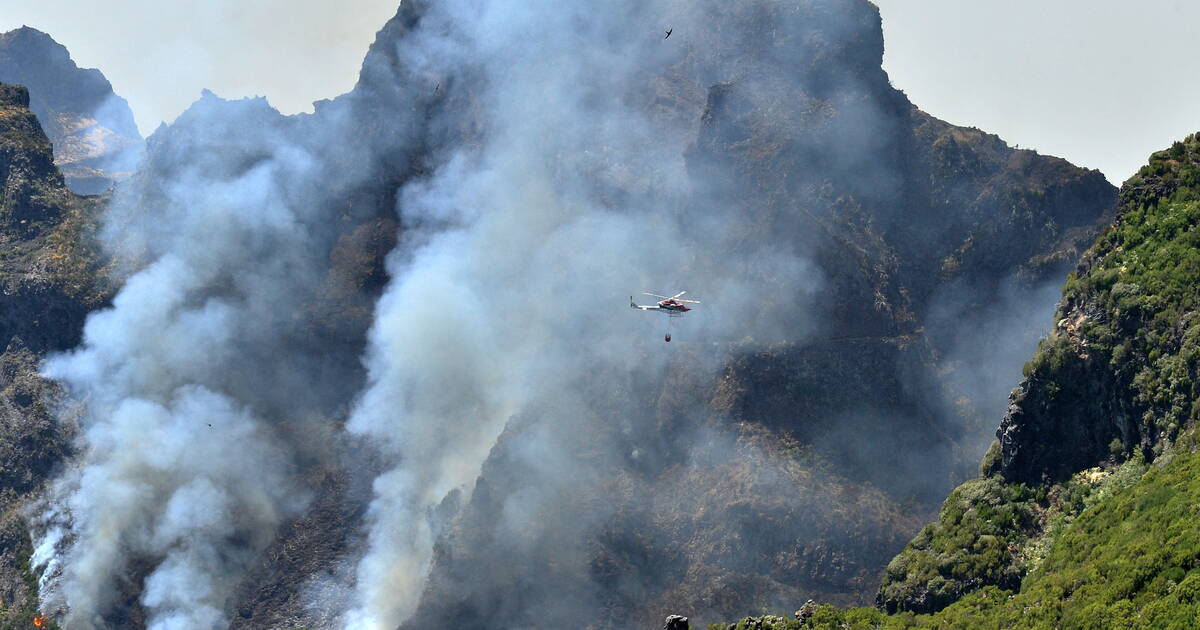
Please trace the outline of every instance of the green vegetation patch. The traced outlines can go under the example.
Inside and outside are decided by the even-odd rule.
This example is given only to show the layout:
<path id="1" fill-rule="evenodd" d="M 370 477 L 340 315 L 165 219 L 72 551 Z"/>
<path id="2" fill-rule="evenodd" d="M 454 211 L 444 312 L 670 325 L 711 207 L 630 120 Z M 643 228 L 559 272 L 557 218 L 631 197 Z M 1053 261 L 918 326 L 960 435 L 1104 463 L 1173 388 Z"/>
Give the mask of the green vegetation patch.
<path id="1" fill-rule="evenodd" d="M 1062 302 L 1087 315 L 1072 326 L 1072 334 L 1090 351 L 1104 353 L 1113 371 L 1134 389 L 1133 402 L 1143 411 L 1142 422 L 1168 441 L 1200 414 L 1200 247 L 1200 138 L 1194 135 L 1166 151 L 1156 153 L 1122 191 L 1122 216 L 1097 242 L 1088 256 L 1091 263 L 1084 274 L 1069 277 Z"/>
<path id="2" fill-rule="evenodd" d="M 1067 481 L 1044 488 L 1030 488 L 1022 484 L 1008 484 L 999 476 L 970 480 L 955 489 L 945 503 L 937 521 L 926 526 L 887 567 L 878 600 L 882 608 L 891 613 L 902 612 L 932 613 L 942 609 L 970 593 L 991 585 L 1016 592 L 1027 574 L 1037 571 L 1043 564 L 1054 542 L 1081 513 L 1137 482 L 1148 467 L 1139 454 L 1119 466 L 1097 467 L 1080 472 Z"/>
<path id="3" fill-rule="evenodd" d="M 878 600 L 890 613 L 904 610 L 927 612 L 938 610 L 956 601 L 965 594 L 990 583 L 1016 589 L 1023 574 L 1016 553 L 1019 545 L 1039 527 L 1041 509 L 1035 496 L 1026 486 L 1005 484 L 998 476 L 968 481 L 954 490 L 944 503 L 937 521 L 926 526 L 887 567 Z"/>

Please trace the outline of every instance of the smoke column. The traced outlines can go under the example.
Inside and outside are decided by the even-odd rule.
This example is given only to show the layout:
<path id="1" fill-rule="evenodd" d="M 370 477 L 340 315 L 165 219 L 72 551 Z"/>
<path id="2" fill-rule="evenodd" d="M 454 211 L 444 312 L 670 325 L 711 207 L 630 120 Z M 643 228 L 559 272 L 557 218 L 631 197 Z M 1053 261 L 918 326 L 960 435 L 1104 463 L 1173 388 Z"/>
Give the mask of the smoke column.
<path id="1" fill-rule="evenodd" d="M 536 399 L 552 399 L 557 409 L 583 408 L 583 397 L 572 390 L 591 373 L 614 369 L 630 374 L 640 361 L 663 367 L 669 352 L 633 353 L 632 339 L 660 341 L 666 318 L 623 308 L 630 292 L 692 289 L 696 297 L 715 302 L 715 308 L 701 308 L 682 334 L 728 336 L 769 332 L 766 320 L 753 327 L 751 289 L 739 281 L 748 267 L 792 278 L 797 295 L 815 285 L 809 265 L 797 255 L 764 250 L 720 261 L 697 262 L 708 248 L 730 251 L 726 227 L 736 219 L 716 208 L 688 223 L 678 213 L 689 192 L 683 150 L 695 139 L 696 117 L 681 123 L 653 113 L 647 86 L 681 58 L 680 47 L 666 45 L 657 25 L 702 11 L 669 3 L 620 2 L 602 7 L 543 1 L 514 4 L 456 0 L 431 3 L 416 32 L 399 49 L 421 55 L 407 63 L 428 66 L 430 51 L 452 51 L 448 64 L 431 69 L 428 81 L 472 101 L 477 119 L 465 119 L 461 110 L 443 112 L 429 126 L 449 129 L 482 128 L 478 141 L 446 150 L 431 175 L 406 185 L 397 206 L 406 230 L 388 262 L 393 281 L 378 304 L 367 357 L 369 383 L 349 421 L 349 431 L 373 438 L 398 464 L 374 482 L 376 497 L 369 514 L 369 543 L 357 571 L 357 606 L 345 618 L 351 628 L 393 628 L 415 609 L 430 563 L 435 531 L 428 514 L 454 489 L 469 489 L 505 422 Z"/>
<path id="2" fill-rule="evenodd" d="M 323 277 L 331 220 L 317 188 L 322 165 L 308 148 L 285 139 L 281 117 L 261 101 L 225 102 L 207 94 L 170 129 L 156 133 L 139 177 L 120 190 L 107 214 L 103 243 L 127 278 L 111 306 L 88 317 L 81 347 L 48 360 L 43 373 L 61 382 L 82 407 L 74 460 L 52 486 L 38 524 L 34 565 L 43 568 L 43 609 L 61 614 L 64 628 L 121 626 L 127 598 L 139 592 L 149 627 L 157 630 L 226 628 L 226 603 L 239 579 L 273 537 L 279 523 L 302 510 L 309 493 L 294 480 L 292 468 L 302 456 L 312 455 L 326 436 L 313 416 L 321 410 L 315 398 L 334 390 L 317 368 L 327 357 L 305 343 L 297 313 Z M 129 585 L 130 574 L 144 577 L 139 587 Z"/>
<path id="3" fill-rule="evenodd" d="M 444 84 L 483 74 L 485 82 L 461 88 L 474 90 L 485 117 L 483 147 L 454 151 L 430 178 L 409 185 L 401 197 L 399 213 L 414 229 L 388 263 L 395 280 L 378 304 L 368 360 L 370 384 L 348 425 L 351 431 L 379 438 L 401 463 L 376 481 L 369 548 L 358 569 L 359 608 L 346 618 L 353 627 L 392 628 L 413 610 L 427 571 L 433 539 L 425 513 L 455 488 L 469 486 L 506 420 L 526 403 L 531 388 L 553 390 L 569 360 L 569 339 L 579 336 L 598 344 L 629 325 L 598 316 L 588 303 L 620 304 L 627 287 L 636 286 L 638 265 L 662 269 L 646 256 L 656 237 L 671 237 L 663 226 L 641 221 L 648 208 L 611 208 L 598 205 L 576 178 L 592 167 L 601 178 L 620 167 L 664 179 L 661 169 L 647 163 L 646 140 L 656 135 L 641 116 L 620 105 L 633 54 L 604 55 L 593 40 L 612 28 L 603 15 L 587 16 L 551 3 L 510 5 L 445 2 L 432 7 L 421 26 L 437 21 L 478 67 L 454 68 L 464 76 L 441 78 Z M 576 40 L 574 19 L 591 21 L 592 39 Z M 631 4 L 621 9 L 645 12 Z"/>

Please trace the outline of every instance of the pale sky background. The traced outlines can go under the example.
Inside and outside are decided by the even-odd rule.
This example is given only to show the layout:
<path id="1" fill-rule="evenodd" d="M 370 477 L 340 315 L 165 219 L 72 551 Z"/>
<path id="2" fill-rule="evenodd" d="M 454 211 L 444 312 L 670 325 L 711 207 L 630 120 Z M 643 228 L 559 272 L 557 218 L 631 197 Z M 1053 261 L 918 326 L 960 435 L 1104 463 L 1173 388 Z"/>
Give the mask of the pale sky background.
<path id="1" fill-rule="evenodd" d="M 1200 0 L 875 0 L 882 11 L 887 52 L 884 64 L 894 83 L 919 107 L 950 122 L 985 129 L 1015 145 L 1066 158 L 1079 165 L 1100 169 L 1117 185 L 1135 171 L 1149 154 L 1200 128 L 1200 52 L 1195 34 L 1200 28 Z M 0 0 L 0 32 L 26 24 L 47 32 L 67 47 L 80 66 L 100 68 L 131 105 L 143 133 L 150 133 L 162 120 L 171 121 L 207 87 L 227 98 L 264 94 L 283 113 L 310 111 L 312 101 L 339 95 L 353 86 L 363 56 L 378 29 L 396 12 L 397 0 L 109 0 L 103 4 L 81 0 Z"/>
<path id="2" fill-rule="evenodd" d="M 882 12 L 886 48 L 884 66 L 896 87 L 903 90 L 918 107 L 951 123 L 976 127 L 1001 136 L 1007 143 L 1063 157 L 1079 165 L 1101 170 L 1117 186 L 1144 164 L 1148 155 L 1200 128 L 1200 0 L 874 0 Z"/>

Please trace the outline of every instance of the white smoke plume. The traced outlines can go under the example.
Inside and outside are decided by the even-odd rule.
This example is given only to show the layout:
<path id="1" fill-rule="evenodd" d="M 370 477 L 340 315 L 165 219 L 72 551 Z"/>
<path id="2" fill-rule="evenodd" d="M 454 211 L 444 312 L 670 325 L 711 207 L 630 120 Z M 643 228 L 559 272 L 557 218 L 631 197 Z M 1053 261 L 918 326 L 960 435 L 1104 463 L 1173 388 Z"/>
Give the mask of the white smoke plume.
<path id="1" fill-rule="evenodd" d="M 470 487 L 505 423 L 537 398 L 552 397 L 559 408 L 583 407 L 583 398 L 571 391 L 586 375 L 616 367 L 629 374 L 639 361 L 666 366 L 671 347 L 645 353 L 636 339 L 660 341 L 667 318 L 624 308 L 629 293 L 689 290 L 704 302 L 678 336 L 729 338 L 773 332 L 750 326 L 753 289 L 741 282 L 747 268 L 790 278 L 797 296 L 812 290 L 817 280 L 804 258 L 766 249 L 723 261 L 707 259 L 710 251 L 730 251 L 732 216 L 717 207 L 689 224 L 678 213 L 689 192 L 683 151 L 694 140 L 701 102 L 684 124 L 653 113 L 649 84 L 682 59 L 687 46 L 663 40 L 669 16 L 694 16 L 696 9 L 666 2 L 619 2 L 603 6 L 538 1 L 518 4 L 451 0 L 431 4 L 422 21 L 417 52 L 456 50 L 448 65 L 432 69 L 430 82 L 462 91 L 476 105 L 480 139 L 448 153 L 430 176 L 405 187 L 397 208 L 408 230 L 388 263 L 394 281 L 378 303 L 367 359 L 369 384 L 347 425 L 350 431 L 371 437 L 398 461 L 397 467 L 375 480 L 368 547 L 358 569 L 358 600 L 345 619 L 350 628 L 393 628 L 414 611 L 430 565 L 434 536 L 428 514 L 452 491 Z M 465 128 L 460 117 L 430 123 Z M 400 46 L 402 62 L 427 66 L 428 56 L 405 60 Z"/>
<path id="2" fill-rule="evenodd" d="M 307 491 L 296 483 L 290 468 L 306 437 L 305 418 L 298 385 L 313 357 L 293 342 L 297 309 L 324 273 L 319 253 L 331 220 L 317 214 L 323 206 L 306 202 L 312 188 L 297 183 L 316 180 L 318 163 L 307 149 L 283 140 L 278 130 L 281 118 L 260 101 L 226 103 L 207 95 L 166 134 L 195 134 L 158 139 L 142 181 L 123 189 L 109 212 L 103 240 L 111 256 L 132 273 L 110 306 L 89 316 L 80 348 L 48 359 L 43 373 L 61 382 L 84 407 L 74 460 L 53 485 L 46 500 L 35 563 L 44 567 L 42 591 L 44 609 L 61 614 L 61 625 L 74 629 L 125 625 L 118 616 L 138 591 L 149 629 L 164 630 L 225 628 L 227 601 L 239 578 L 271 539 L 278 524 L 304 507 Z M 142 584 L 129 584 L 130 576 L 145 575 Z"/>

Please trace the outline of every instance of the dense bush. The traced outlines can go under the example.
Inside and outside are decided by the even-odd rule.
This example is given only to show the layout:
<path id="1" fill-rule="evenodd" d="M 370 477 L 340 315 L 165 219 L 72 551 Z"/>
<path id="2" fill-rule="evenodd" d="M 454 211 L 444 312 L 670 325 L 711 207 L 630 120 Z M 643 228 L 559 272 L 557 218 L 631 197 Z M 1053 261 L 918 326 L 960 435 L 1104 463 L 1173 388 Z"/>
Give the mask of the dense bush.
<path id="1" fill-rule="evenodd" d="M 879 603 L 890 612 L 900 611 L 933 612 L 953 603 L 967 593 L 989 584 L 1017 588 L 1022 572 L 1016 553 L 1018 546 L 1037 526 L 1039 508 L 1032 493 L 1025 486 L 1005 484 L 998 476 L 968 481 L 954 490 L 944 503 L 937 521 L 926 526 L 888 566 L 879 596 Z"/>

